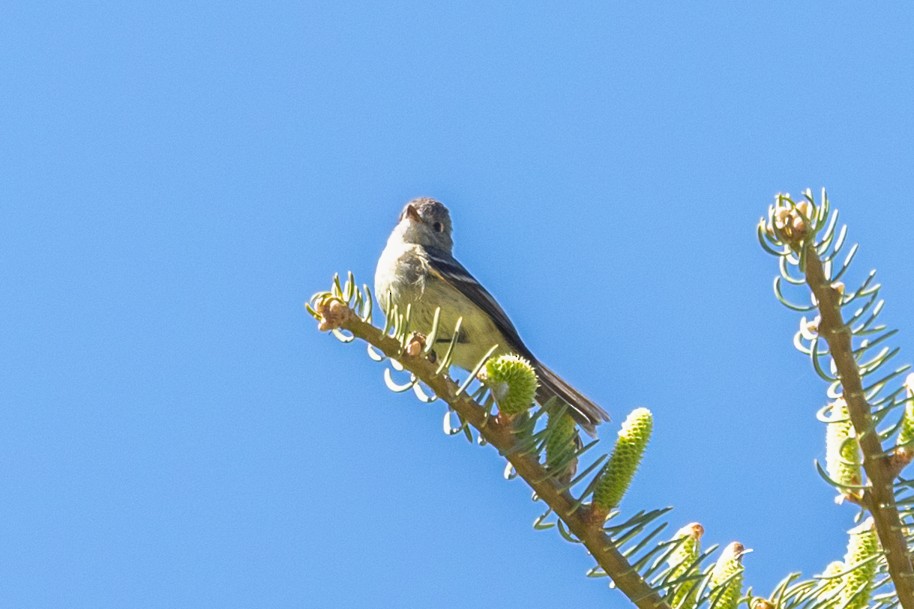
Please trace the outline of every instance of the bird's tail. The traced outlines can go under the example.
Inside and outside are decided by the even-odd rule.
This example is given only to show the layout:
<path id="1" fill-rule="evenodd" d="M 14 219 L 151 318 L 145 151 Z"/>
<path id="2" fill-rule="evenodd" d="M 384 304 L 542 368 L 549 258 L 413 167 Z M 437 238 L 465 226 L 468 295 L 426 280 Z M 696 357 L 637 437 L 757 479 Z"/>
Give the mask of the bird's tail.
<path id="1" fill-rule="evenodd" d="M 537 361 L 535 367 L 539 380 L 540 385 L 537 391 L 537 401 L 543 404 L 554 397 L 568 404 L 570 409 L 569 413 L 586 432 L 592 436 L 596 435 L 595 427 L 601 423 L 610 420 L 608 413 L 574 388 L 554 372 L 541 363 Z"/>

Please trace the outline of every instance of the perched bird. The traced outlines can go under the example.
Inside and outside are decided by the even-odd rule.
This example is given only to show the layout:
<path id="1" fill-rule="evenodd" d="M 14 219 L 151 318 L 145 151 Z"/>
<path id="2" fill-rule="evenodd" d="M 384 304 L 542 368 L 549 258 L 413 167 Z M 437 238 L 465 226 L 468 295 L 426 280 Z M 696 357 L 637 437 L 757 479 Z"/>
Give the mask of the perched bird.
<path id="1" fill-rule="evenodd" d="M 378 262 L 375 275 L 375 292 L 386 314 L 396 304 L 402 313 L 411 304 L 411 328 L 431 328 L 436 308 L 440 309 L 438 342 L 449 343 L 458 318 L 463 318 L 451 362 L 466 370 L 472 370 L 493 346 L 498 345 L 494 355 L 516 353 L 528 359 L 536 370 L 540 383 L 536 400 L 542 404 L 555 397 L 568 404 L 570 413 L 584 430 L 593 435 L 597 424 L 610 419 L 605 411 L 575 389 L 536 358 L 520 337 L 514 326 L 502 308 L 491 295 L 453 256 L 452 224 L 448 209 L 441 203 L 431 198 L 419 198 L 411 201 L 405 206 Z"/>

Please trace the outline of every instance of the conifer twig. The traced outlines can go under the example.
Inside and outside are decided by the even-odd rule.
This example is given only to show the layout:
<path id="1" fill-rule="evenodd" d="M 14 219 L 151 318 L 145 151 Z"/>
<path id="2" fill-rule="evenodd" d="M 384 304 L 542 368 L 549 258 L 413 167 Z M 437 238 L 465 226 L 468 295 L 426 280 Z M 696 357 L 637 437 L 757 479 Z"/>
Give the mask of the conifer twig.
<path id="1" fill-rule="evenodd" d="M 821 318 L 818 329 L 819 335 L 827 342 L 843 391 L 843 396 L 863 454 L 863 466 L 870 483 L 864 494 L 863 503 L 872 514 L 879 539 L 884 550 L 889 571 L 903 609 L 914 609 L 914 569 L 907 547 L 893 489 L 896 470 L 891 459 L 883 450 L 871 414 L 871 408 L 866 399 L 859 370 L 854 355 L 850 328 L 843 320 L 840 292 L 830 284 L 814 244 L 808 243 L 804 252 L 805 264 L 803 269 L 806 281 L 814 295 Z"/>

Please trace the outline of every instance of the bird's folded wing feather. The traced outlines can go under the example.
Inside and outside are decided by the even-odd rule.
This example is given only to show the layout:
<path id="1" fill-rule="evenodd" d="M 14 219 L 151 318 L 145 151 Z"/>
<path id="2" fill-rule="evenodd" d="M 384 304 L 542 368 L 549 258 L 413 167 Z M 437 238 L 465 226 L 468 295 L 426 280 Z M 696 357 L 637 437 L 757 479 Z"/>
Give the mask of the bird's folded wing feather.
<path id="1" fill-rule="evenodd" d="M 498 329 L 510 343 L 509 348 L 530 359 L 534 359 L 531 352 L 526 348 L 517 331 L 505 312 L 490 293 L 474 278 L 466 268 L 452 257 L 432 248 L 426 248 L 430 272 L 456 289 L 490 317 Z"/>

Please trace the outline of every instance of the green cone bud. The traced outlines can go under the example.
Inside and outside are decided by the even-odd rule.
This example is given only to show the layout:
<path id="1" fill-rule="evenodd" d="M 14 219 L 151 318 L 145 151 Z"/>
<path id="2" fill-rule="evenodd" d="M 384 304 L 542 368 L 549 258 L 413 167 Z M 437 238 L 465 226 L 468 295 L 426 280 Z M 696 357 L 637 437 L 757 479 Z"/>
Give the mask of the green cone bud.
<path id="1" fill-rule="evenodd" d="M 844 560 L 844 565 L 851 570 L 841 579 L 844 586 L 841 592 L 839 605 L 847 609 L 861 609 L 866 606 L 869 600 L 877 567 L 877 560 L 872 558 L 880 552 L 878 539 L 872 518 L 869 518 L 849 532 L 849 539 L 846 554 Z"/>
<path id="2" fill-rule="evenodd" d="M 711 590 L 711 609 L 735 609 L 742 594 L 743 574 L 742 557 L 745 552 L 744 546 L 738 542 L 732 542 L 724 550 L 712 570 L 709 583 Z"/>
<path id="3" fill-rule="evenodd" d="M 546 463 L 547 467 L 567 467 L 572 471 L 576 465 L 576 458 L 572 457 L 576 447 L 577 428 L 574 420 L 566 411 L 559 416 L 549 413 L 547 427 L 550 431 L 545 447 Z"/>
<path id="4" fill-rule="evenodd" d="M 536 375 L 530 363 L 522 357 L 512 354 L 508 354 L 489 359 L 486 363 L 485 368 L 486 372 L 485 383 L 490 389 L 498 405 L 499 411 L 510 416 L 516 415 L 529 409 L 533 403 L 538 383 Z"/>
<path id="5" fill-rule="evenodd" d="M 614 449 L 608 463 L 604 469 L 594 491 L 593 506 L 601 513 L 607 513 L 619 504 L 630 484 L 641 460 L 652 430 L 652 414 L 647 408 L 638 408 L 631 412 L 622 424 Z"/>
<path id="6" fill-rule="evenodd" d="M 691 523 L 678 530 L 674 536 L 673 540 L 682 540 L 667 560 L 670 570 L 667 580 L 672 581 L 682 579 L 673 589 L 666 600 L 673 609 L 689 609 L 695 605 L 696 584 L 701 574 L 697 562 L 700 552 L 700 539 L 704 531 L 703 527 L 698 523 Z M 696 579 L 683 579 L 694 575 Z"/>
<path id="7" fill-rule="evenodd" d="M 823 592 L 821 598 L 835 598 L 840 591 L 843 581 L 842 577 L 836 577 L 845 570 L 845 564 L 841 561 L 832 561 L 826 568 L 820 577 L 823 577 L 822 586 Z"/>
<path id="8" fill-rule="evenodd" d="M 897 441 L 897 446 L 908 448 L 914 451 L 914 374 L 909 374 L 905 381 L 905 385 L 907 397 L 902 425 Z"/>
<path id="9" fill-rule="evenodd" d="M 850 420 L 846 403 L 843 398 L 838 398 L 832 405 L 830 419 L 826 431 L 826 465 L 829 476 L 835 481 L 844 486 L 860 485 L 861 481 L 861 460 L 859 446 L 856 440 L 853 426 Z M 842 490 L 842 494 L 855 493 L 851 488 L 846 491 Z"/>

